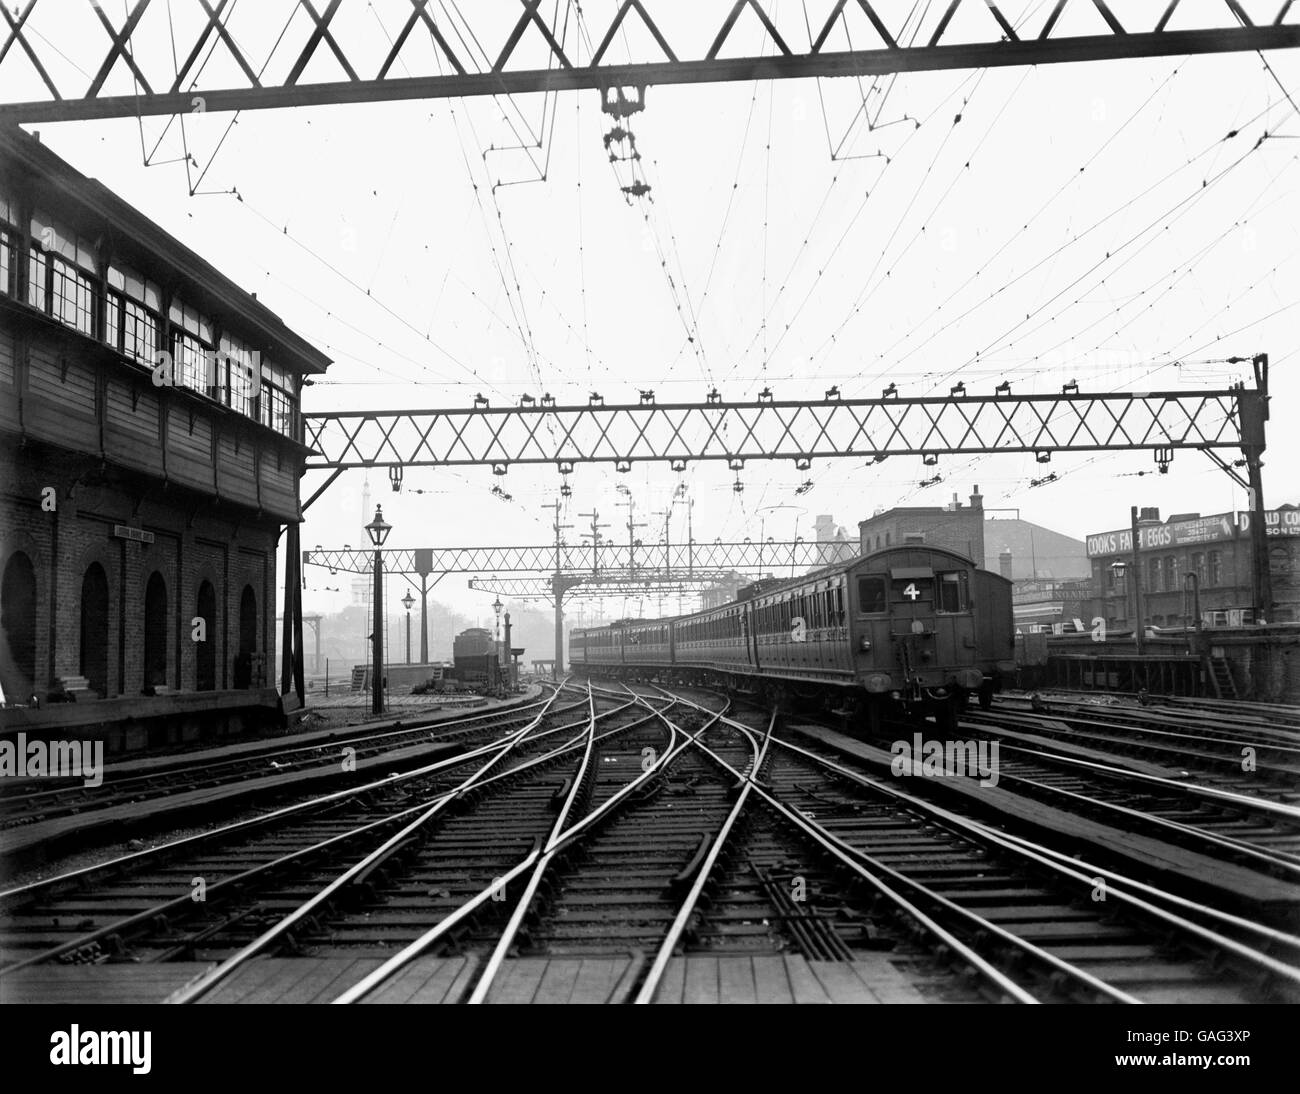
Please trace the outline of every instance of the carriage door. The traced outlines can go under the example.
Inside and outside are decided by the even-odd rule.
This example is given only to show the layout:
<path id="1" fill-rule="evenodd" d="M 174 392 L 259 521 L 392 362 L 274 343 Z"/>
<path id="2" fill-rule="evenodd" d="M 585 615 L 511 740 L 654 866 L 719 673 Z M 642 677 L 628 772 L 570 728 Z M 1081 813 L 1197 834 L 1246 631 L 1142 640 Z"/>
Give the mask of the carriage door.
<path id="1" fill-rule="evenodd" d="M 854 669 L 861 673 L 876 667 L 888 670 L 894 668 L 890 632 L 888 577 L 883 574 L 864 574 L 858 576 L 849 591 L 854 599 L 855 622 L 853 646 Z M 863 650 L 863 639 L 870 643 L 870 650 Z"/>
<path id="2" fill-rule="evenodd" d="M 934 575 L 931 567 L 895 567 L 890 570 L 889 600 L 891 634 L 909 673 L 925 670 L 939 662 L 935 631 Z"/>
<path id="3" fill-rule="evenodd" d="M 969 577 L 965 569 L 936 572 L 934 582 L 936 601 L 935 629 L 936 633 L 936 654 L 939 664 L 946 666 L 969 665 L 974 661 L 974 635 L 972 618 L 970 614 Z"/>

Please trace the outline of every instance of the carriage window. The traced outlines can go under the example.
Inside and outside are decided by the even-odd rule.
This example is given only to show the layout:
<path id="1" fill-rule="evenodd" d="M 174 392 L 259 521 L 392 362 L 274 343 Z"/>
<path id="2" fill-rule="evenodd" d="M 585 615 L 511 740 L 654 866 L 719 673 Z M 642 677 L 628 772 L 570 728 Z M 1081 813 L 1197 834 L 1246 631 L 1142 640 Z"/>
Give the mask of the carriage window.
<path id="1" fill-rule="evenodd" d="M 937 607 L 938 612 L 963 612 L 969 610 L 968 577 L 965 571 L 943 572 L 936 575 L 938 581 L 939 597 Z"/>
<path id="2" fill-rule="evenodd" d="M 885 579 L 880 576 L 859 577 L 858 583 L 859 611 L 865 613 L 877 613 L 886 611 L 886 594 Z"/>

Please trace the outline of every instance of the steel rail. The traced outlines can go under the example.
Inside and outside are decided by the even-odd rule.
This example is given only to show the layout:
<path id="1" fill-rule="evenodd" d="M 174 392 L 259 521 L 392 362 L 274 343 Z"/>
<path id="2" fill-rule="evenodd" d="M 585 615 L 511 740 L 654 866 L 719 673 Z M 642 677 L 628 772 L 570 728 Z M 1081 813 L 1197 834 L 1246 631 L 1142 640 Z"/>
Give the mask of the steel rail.
<path id="1" fill-rule="evenodd" d="M 107 800 L 102 807 L 95 798 L 82 798 L 76 804 L 106 808 L 113 795 L 137 794 L 167 779 L 172 788 L 181 780 L 198 776 L 217 777 L 226 768 L 241 768 L 276 759 L 288 765 L 298 764 L 298 770 L 307 770 L 312 766 L 323 767 L 334 760 L 328 751 L 346 747 L 376 749 L 387 739 L 407 737 L 433 730 L 448 737 L 495 728 L 489 725 L 476 726 L 468 724 L 496 718 L 505 724 L 515 720 L 541 704 L 536 702 L 466 717 L 426 723 L 416 722 L 402 727 L 368 734 L 362 729 L 354 735 L 333 735 L 315 744 L 291 745 L 281 748 L 272 747 L 237 755 L 222 755 L 203 761 L 186 760 L 184 753 L 179 755 L 175 764 L 130 773 L 114 778 L 110 784 L 111 768 L 105 771 L 105 788 L 113 793 L 101 796 Z M 22 792 L 25 783 L 50 782 L 46 780 L 27 779 L 14 787 L 20 792 L 6 795 L 3 804 L 24 807 L 39 801 L 68 796 L 80 788 L 76 784 Z M 20 815 L 16 812 L 1 817 L 1 821 Z M 442 736 L 433 738 L 442 744 Z M 75 776 L 67 782 L 76 783 Z M 130 790 L 136 784 L 146 784 Z"/>
<path id="2" fill-rule="evenodd" d="M 1154 775 L 1148 773 L 1054 753 L 1038 753 L 1033 750 L 1026 750 L 1031 755 L 1048 756 L 1055 762 L 1096 771 L 1177 791 L 1188 796 L 1205 798 L 1220 803 L 1227 803 L 1235 807 L 1270 814 L 1295 824 L 1300 824 L 1300 807 L 1292 806 L 1253 796 Z"/>
<path id="3" fill-rule="evenodd" d="M 472 788 L 541 722 L 559 694 L 558 688 L 535 719 L 512 736 L 507 743 L 451 792 L 424 808 L 420 815 L 334 879 L 302 904 L 217 966 L 186 987 L 169 1001 L 181 1004 L 194 1002 L 226 979 L 269 945 L 284 936 L 292 928 L 329 902 L 353 881 L 388 858 L 413 835 L 442 812 L 450 802 Z"/>
<path id="4" fill-rule="evenodd" d="M 12 901 L 33 896 L 41 890 L 64 884 L 71 884 L 107 870 L 126 867 L 141 860 L 160 855 L 165 852 L 263 826 L 288 816 L 326 806 L 336 801 L 366 793 L 465 763 L 500 746 L 504 738 L 466 752 L 405 772 L 400 772 L 362 785 L 328 793 L 312 799 L 286 806 L 268 813 L 119 857 L 9 889 L 0 891 L 0 907 Z"/>
<path id="5" fill-rule="evenodd" d="M 1192 912 L 1256 935 L 1271 944 L 1289 947 L 1300 957 L 1300 937 L 1277 929 L 1168 892 L 1122 874 L 1110 868 L 1098 866 L 1079 858 L 1042 846 L 1009 833 L 996 832 L 999 836 L 1025 846 L 1030 852 L 1050 857 L 1069 867 L 1076 867 L 1090 875 L 1094 884 L 1097 878 L 1110 879 L 1116 881 L 1146 894 L 1151 898 L 1163 900 Z"/>
<path id="6" fill-rule="evenodd" d="M 394 975 L 431 946 L 507 882 L 499 880 L 476 895 L 455 911 L 413 941 L 335 999 L 333 1003 L 356 1003 Z M 556 846 L 557 851 L 568 845 L 570 835 L 582 830 L 587 822 L 604 813 L 655 776 L 682 749 L 673 747 L 677 730 L 658 712 L 652 711 L 651 717 L 659 717 L 670 727 L 669 748 L 634 780 L 614 795 L 595 812 L 575 825 Z M 530 867 L 535 867 L 544 852 L 536 848 L 503 878 L 512 880 Z M 642 719 L 629 726 L 617 728 L 597 737 L 598 741 L 644 723 L 647 719 Z M 529 763 L 542 762 L 540 758 Z"/>
<path id="7" fill-rule="evenodd" d="M 581 792 L 590 767 L 595 737 L 595 722 L 594 699 L 588 684 L 587 695 L 590 714 L 583 752 L 568 793 L 558 812 L 532 873 L 469 999 L 470 1004 L 482 1003 L 503 962 L 554 854 L 557 837 L 563 830 L 570 811 Z"/>
<path id="8" fill-rule="evenodd" d="M 799 812 L 787 806 L 754 780 L 749 779 L 758 794 L 781 815 L 802 831 L 825 851 L 867 883 L 913 921 L 918 923 L 991 983 L 1017 1002 L 1037 1005 L 1039 1000 L 995 967 L 972 948 L 901 894 L 896 892 L 864 865 L 864 860 L 874 868 L 908 881 L 891 868 L 882 866 L 821 826 L 810 821 Z M 964 913 L 995 934 L 1001 931 L 1009 942 L 1018 943 L 1027 954 L 1045 959 L 1062 971 L 1089 982 L 1094 988 L 1122 1003 L 1137 1001 L 1068 964 L 973 914 Z M 738 778 L 747 778 L 697 739 L 695 744 L 716 762 Z M 722 718 L 724 722 L 748 736 L 755 732 L 750 728 L 729 718 Z M 913 887 L 942 902 L 922 886 L 912 883 Z M 966 912 L 958 906 L 952 905 L 957 911 Z"/>
<path id="9" fill-rule="evenodd" d="M 651 1002 L 669 962 L 687 925 L 696 908 L 700 896 L 711 875 L 727 839 L 747 804 L 753 785 L 752 778 L 746 778 L 737 799 L 714 840 L 657 952 L 654 960 L 633 1003 L 644 1004 Z M 762 766 L 777 716 L 774 710 L 761 749 L 751 740 L 753 751 L 749 774 L 756 779 Z"/>
<path id="10" fill-rule="evenodd" d="M 1132 818 L 1143 823 L 1191 837 L 1241 856 L 1260 860 L 1267 865 L 1289 873 L 1300 879 L 1300 855 L 1284 851 L 1270 851 L 1236 837 L 1222 835 L 1211 830 L 1171 819 L 1060 787 L 1031 778 L 1002 771 L 1000 781 L 1004 784 L 1020 784 L 1045 793 Z"/>
<path id="11" fill-rule="evenodd" d="M 1095 886 L 1096 875 L 1089 876 L 1072 870 L 1040 853 L 1051 850 L 1019 837 L 1011 838 L 987 826 L 843 767 L 787 741 L 775 738 L 775 743 L 807 758 L 815 763 L 864 786 L 926 812 L 1017 855 L 1031 860 L 1055 873 L 1082 883 L 1090 888 Z M 1229 951 L 1269 972 L 1300 984 L 1300 969 L 1287 966 L 1267 955 L 1117 889 L 1108 891 L 1121 902 L 1166 924 Z M 866 853 L 845 844 L 856 856 L 869 857 Z M 1218 911 L 1201 904 L 1207 915 Z M 925 888 L 899 874 L 912 886 Z M 932 895 L 932 899 L 943 902 L 947 899 Z M 1176 902 L 1175 894 L 1167 894 L 1170 900 Z M 990 929 L 999 929 L 992 923 Z"/>
<path id="12" fill-rule="evenodd" d="M 595 742 L 593 722 L 592 734 L 588 737 L 586 749 L 569 794 L 553 825 L 542 854 L 501 935 L 468 1001 L 473 1006 L 485 1002 L 493 982 L 500 971 L 526 914 L 553 859 L 565 848 L 575 841 L 578 834 L 593 825 L 598 817 L 603 816 L 650 778 L 654 776 L 681 751 L 673 748 L 676 737 L 676 727 L 670 727 L 669 748 L 636 779 L 619 790 L 594 813 L 582 818 L 568 831 L 565 826 L 571 807 L 576 799 L 588 770 Z"/>
<path id="13" fill-rule="evenodd" d="M 975 726 L 990 728 L 1036 729 L 1059 732 L 1052 727 L 1042 725 L 1043 721 L 1071 722 L 1082 728 L 1081 736 L 1109 742 L 1118 739 L 1135 747 L 1171 751 L 1176 748 L 1157 741 L 1136 741 L 1124 735 L 1136 730 L 1155 738 L 1168 738 L 1176 742 L 1187 741 L 1224 746 L 1230 749 L 1248 743 L 1258 748 L 1300 757 L 1300 747 L 1294 744 L 1294 735 L 1279 734 L 1285 743 L 1258 740 L 1248 741 L 1240 737 L 1219 737 L 1164 728 L 1133 716 L 1126 722 L 1112 722 L 1099 719 L 1090 712 L 1052 712 L 1045 715 L 1027 714 L 1020 711 L 962 711 L 961 717 Z M 1013 721 L 1012 727 L 985 724 L 998 719 Z M 1222 760 L 1229 757 L 1212 755 L 1195 757 Z M 1130 716 L 1110 714 L 1112 718 Z"/>

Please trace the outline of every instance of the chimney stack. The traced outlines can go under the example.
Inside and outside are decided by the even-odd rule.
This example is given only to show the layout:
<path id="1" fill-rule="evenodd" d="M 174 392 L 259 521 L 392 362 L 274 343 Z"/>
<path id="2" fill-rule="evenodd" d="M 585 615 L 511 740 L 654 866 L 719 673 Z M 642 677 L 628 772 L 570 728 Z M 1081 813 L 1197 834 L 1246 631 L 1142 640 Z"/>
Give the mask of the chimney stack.
<path id="1" fill-rule="evenodd" d="M 1009 547 L 1004 547 L 999 556 L 999 571 L 1001 575 L 1008 580 L 1012 580 L 1012 570 L 1013 556 Z"/>
<path id="2" fill-rule="evenodd" d="M 970 496 L 970 502 L 971 508 L 982 510 L 983 506 L 983 496 L 979 490 L 979 486 L 975 484 L 973 493 Z"/>

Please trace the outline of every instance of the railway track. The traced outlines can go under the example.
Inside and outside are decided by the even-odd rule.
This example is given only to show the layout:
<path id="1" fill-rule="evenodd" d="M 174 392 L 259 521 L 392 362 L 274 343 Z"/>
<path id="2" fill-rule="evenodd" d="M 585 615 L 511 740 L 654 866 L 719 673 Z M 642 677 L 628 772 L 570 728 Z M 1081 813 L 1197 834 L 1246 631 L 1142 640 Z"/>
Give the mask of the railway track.
<path id="1" fill-rule="evenodd" d="M 1212 777 L 1222 788 L 1300 804 L 1300 732 L 1288 724 L 1245 716 L 1235 720 L 1221 714 L 1189 716 L 1196 708 L 1172 712 L 1133 708 L 1040 701 L 1040 711 L 1027 710 L 1028 702 L 998 699 L 994 711 L 963 711 L 962 720 L 972 724 L 1019 730 L 1052 739 L 1089 745 L 1117 755 L 1132 756 Z"/>
<path id="2" fill-rule="evenodd" d="M 426 808 L 427 801 L 446 801 L 465 781 L 465 769 L 490 763 L 508 747 L 518 763 L 549 750 L 558 738 L 587 723 L 587 714 L 574 718 L 558 703 L 557 692 L 537 710 L 529 723 L 455 757 L 298 803 L 261 816 L 1 893 L 4 927 L 0 934 L 0 974 L 36 961 L 96 961 L 130 952 L 149 961 L 194 952 L 198 942 L 218 946 L 224 932 L 245 930 L 278 901 L 277 886 L 312 885 L 312 879 L 334 877 L 341 862 L 350 864 Z"/>
<path id="3" fill-rule="evenodd" d="M 1044 688 L 1043 692 L 1050 703 L 1081 711 L 1166 712 L 1177 714 L 1191 711 L 1213 715 L 1232 725 L 1245 726 L 1300 728 L 1300 710 L 1294 705 L 1197 697 L 1148 695 L 1144 702 L 1137 694 Z M 1002 695 L 997 698 L 997 705 L 1030 709 L 1032 700 L 1028 695 Z"/>
<path id="4" fill-rule="evenodd" d="M 218 963 L 176 999 L 198 1002 L 261 955 L 366 954 L 381 962 L 359 981 L 339 987 L 336 1002 L 363 1002 L 423 955 L 474 954 L 482 961 L 469 1001 L 489 1001 L 506 965 L 526 956 L 637 953 L 621 997 L 649 1003 L 662 990 L 675 953 L 798 954 L 833 962 L 880 954 L 927 997 L 948 1000 L 1259 1001 L 1297 997 L 1300 940 L 1109 873 L 1095 873 L 1039 844 L 1002 832 L 875 781 L 799 746 L 785 733 L 681 696 L 595 689 L 586 694 L 587 716 L 551 715 L 558 698 L 532 724 L 463 756 L 276 814 L 277 819 L 103 870 L 2 893 L 4 975 L 39 962 L 200 959 Z M 189 875 L 213 877 L 200 911 L 184 906 Z"/>
<path id="5" fill-rule="evenodd" d="M 1141 832 L 1212 858 L 1240 865 L 1291 883 L 1300 883 L 1300 808 L 1290 803 L 1291 794 L 1242 794 L 1236 780 L 1174 778 L 1125 764 L 1121 757 L 1111 764 L 1095 754 L 1090 758 L 1011 743 L 1019 739 L 1013 732 L 1009 741 L 995 715 L 963 723 L 967 729 L 976 728 L 984 739 L 999 740 L 998 781 L 1003 788 L 1028 798 L 1048 802 L 1082 816 L 1092 817 L 1129 832 Z M 899 723 L 889 728 L 908 741 L 916 727 Z M 967 778 L 980 779 L 979 771 L 967 771 Z M 889 749 L 888 743 L 882 740 L 878 747 Z M 824 721 L 815 724 L 834 729 Z"/>
<path id="6" fill-rule="evenodd" d="M 0 831 L 68 816 L 87 816 L 118 805 L 162 800 L 191 791 L 222 787 L 289 772 L 339 772 L 343 755 L 354 762 L 387 755 L 409 746 L 434 742 L 472 747 L 489 739 L 502 729 L 528 721 L 543 704 L 543 700 L 452 719 L 422 719 L 398 728 L 368 729 L 361 727 L 322 734 L 310 743 L 268 742 L 240 753 L 198 759 L 181 753 L 144 767 L 133 761 L 115 771 L 110 765 L 100 786 L 85 786 L 81 778 L 7 780 L 4 795 L 0 797 Z"/>

